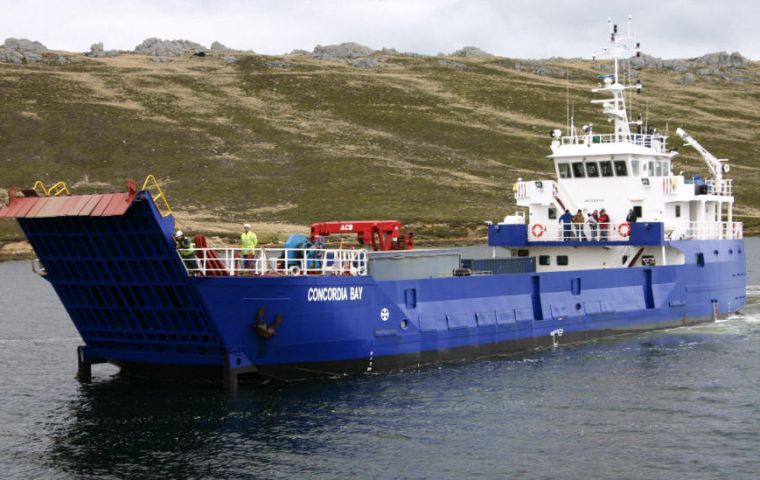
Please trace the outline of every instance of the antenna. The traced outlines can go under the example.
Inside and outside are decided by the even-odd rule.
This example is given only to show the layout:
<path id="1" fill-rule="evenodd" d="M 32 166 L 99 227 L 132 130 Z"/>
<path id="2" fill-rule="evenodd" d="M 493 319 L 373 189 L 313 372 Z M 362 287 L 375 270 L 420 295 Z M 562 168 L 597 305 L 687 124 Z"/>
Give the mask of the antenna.
<path id="1" fill-rule="evenodd" d="M 567 69 L 566 72 L 566 118 L 568 133 L 570 129 L 570 105 L 569 82 L 569 73 Z"/>

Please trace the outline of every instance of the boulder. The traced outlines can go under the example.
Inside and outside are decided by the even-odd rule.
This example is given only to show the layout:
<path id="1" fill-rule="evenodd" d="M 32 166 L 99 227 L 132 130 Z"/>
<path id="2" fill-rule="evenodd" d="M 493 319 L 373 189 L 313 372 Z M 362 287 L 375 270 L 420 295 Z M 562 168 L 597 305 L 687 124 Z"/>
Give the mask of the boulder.
<path id="1" fill-rule="evenodd" d="M 376 52 L 368 47 L 352 42 L 348 42 L 335 45 L 328 45 L 324 46 L 320 45 L 316 46 L 311 54 L 315 58 L 323 60 L 331 60 L 350 59 L 369 56 Z"/>
<path id="2" fill-rule="evenodd" d="M 15 50 L 21 52 L 30 52 L 41 53 L 49 51 L 42 43 L 36 41 L 32 41 L 27 39 L 7 38 L 4 43 L 4 48 L 11 50 Z"/>
<path id="3" fill-rule="evenodd" d="M 144 40 L 141 44 L 135 47 L 134 53 L 144 54 L 156 57 L 173 57 L 180 56 L 188 52 L 195 53 L 208 50 L 200 44 L 187 40 L 164 40 L 156 38 L 149 38 Z"/>
<path id="4" fill-rule="evenodd" d="M 476 58 L 480 58 L 493 57 L 494 55 L 490 53 L 486 52 L 481 49 L 477 47 L 471 46 L 466 46 L 450 54 L 450 56 L 461 57 Z"/>
<path id="5" fill-rule="evenodd" d="M 226 51 L 230 51 L 231 49 L 220 42 L 216 41 L 215 41 L 211 44 L 210 49 L 212 51 L 219 52 Z"/>
<path id="6" fill-rule="evenodd" d="M 111 50 L 105 51 L 102 41 L 91 45 L 89 52 L 85 53 L 86 56 L 98 58 L 106 57 L 110 57 L 119 55 L 119 52 L 116 50 Z"/>

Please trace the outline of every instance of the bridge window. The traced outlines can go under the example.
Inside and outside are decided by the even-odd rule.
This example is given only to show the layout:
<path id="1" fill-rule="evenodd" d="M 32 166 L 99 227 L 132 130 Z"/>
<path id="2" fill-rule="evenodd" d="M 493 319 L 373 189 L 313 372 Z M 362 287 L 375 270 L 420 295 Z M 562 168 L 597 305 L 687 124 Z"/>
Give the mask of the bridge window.
<path id="1" fill-rule="evenodd" d="M 559 163 L 558 165 L 559 173 L 559 177 L 562 178 L 571 178 L 570 167 L 571 166 L 567 163 Z"/>
<path id="2" fill-rule="evenodd" d="M 639 161 L 637 160 L 632 160 L 631 163 L 631 175 L 634 176 L 639 176 Z"/>
<path id="3" fill-rule="evenodd" d="M 573 176 L 576 178 L 582 178 L 585 176 L 584 173 L 583 163 L 579 162 L 575 162 L 577 163 L 572 163 Z"/>
<path id="4" fill-rule="evenodd" d="M 614 162 L 615 174 L 618 176 L 627 176 L 627 170 L 626 161 L 616 161 Z"/>
<path id="5" fill-rule="evenodd" d="M 606 177 L 610 177 L 614 175 L 613 174 L 612 162 L 608 161 L 604 161 L 600 162 L 600 167 L 602 176 Z"/>
<path id="6" fill-rule="evenodd" d="M 654 176 L 662 176 L 662 162 L 658 162 L 660 161 L 656 162 L 655 161 L 655 165 Z"/>
<path id="7" fill-rule="evenodd" d="M 590 162 L 585 164 L 586 168 L 587 176 L 590 177 L 598 177 L 599 175 L 599 170 L 598 166 L 596 162 Z"/>

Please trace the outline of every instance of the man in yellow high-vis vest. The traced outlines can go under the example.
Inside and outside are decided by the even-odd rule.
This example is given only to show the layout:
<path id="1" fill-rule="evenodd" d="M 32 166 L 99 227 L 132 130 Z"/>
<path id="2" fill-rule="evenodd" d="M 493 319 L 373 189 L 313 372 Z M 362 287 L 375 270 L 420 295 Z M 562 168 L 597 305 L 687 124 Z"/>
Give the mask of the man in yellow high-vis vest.
<path id="1" fill-rule="evenodd" d="M 240 235 L 242 251 L 242 255 L 245 259 L 243 263 L 243 267 L 246 271 L 246 273 L 250 273 L 250 269 L 252 269 L 254 265 L 253 260 L 255 253 L 254 249 L 257 247 L 257 237 L 255 233 L 251 231 L 251 226 L 247 223 L 243 225 L 244 232 Z"/>

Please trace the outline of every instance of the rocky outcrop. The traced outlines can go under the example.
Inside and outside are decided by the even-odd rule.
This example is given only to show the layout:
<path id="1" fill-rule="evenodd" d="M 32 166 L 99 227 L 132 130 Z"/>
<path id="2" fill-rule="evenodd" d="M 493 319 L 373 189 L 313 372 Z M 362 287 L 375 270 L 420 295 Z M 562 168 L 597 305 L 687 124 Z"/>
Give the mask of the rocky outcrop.
<path id="1" fill-rule="evenodd" d="M 220 42 L 216 41 L 215 41 L 210 45 L 210 50 L 214 52 L 224 52 L 231 51 L 231 49 Z"/>
<path id="2" fill-rule="evenodd" d="M 490 53 L 486 52 L 481 49 L 477 47 L 471 46 L 466 46 L 450 54 L 450 56 L 458 57 L 475 58 L 482 58 L 493 57 L 494 55 Z"/>
<path id="3" fill-rule="evenodd" d="M 19 64 L 50 63 L 57 64 L 67 64 L 73 61 L 69 58 L 57 52 L 52 52 L 45 47 L 42 43 L 26 39 L 8 38 L 0 48 L 0 62 Z"/>
<path id="4" fill-rule="evenodd" d="M 209 51 L 205 47 L 197 43 L 187 40 L 164 40 L 156 38 L 149 38 L 144 40 L 141 44 L 135 47 L 134 53 L 144 54 L 156 57 L 175 57 L 183 55 L 187 53 L 196 53 Z"/>
<path id="5" fill-rule="evenodd" d="M 49 51 L 42 43 L 25 39 L 7 38 L 0 50 L 0 61 L 8 63 L 21 64 L 31 64 L 45 61 L 43 54 Z"/>
<path id="6" fill-rule="evenodd" d="M 372 55 L 375 51 L 368 47 L 352 42 L 348 42 L 336 45 L 328 45 L 324 46 L 320 45 L 316 46 L 310 56 L 322 60 L 326 60 L 333 61 L 338 60 L 353 59 Z"/>
<path id="7" fill-rule="evenodd" d="M 730 54 L 724 51 L 707 54 L 692 60 L 693 62 L 707 66 L 724 67 L 745 67 L 749 65 L 749 60 L 741 55 L 739 52 L 734 52 Z"/>
<path id="8" fill-rule="evenodd" d="M 85 56 L 93 57 L 98 58 L 107 57 L 111 57 L 119 55 L 119 51 L 115 50 L 107 50 L 109 51 L 104 50 L 104 46 L 102 42 L 98 42 L 91 45 L 89 52 L 85 53 Z"/>

